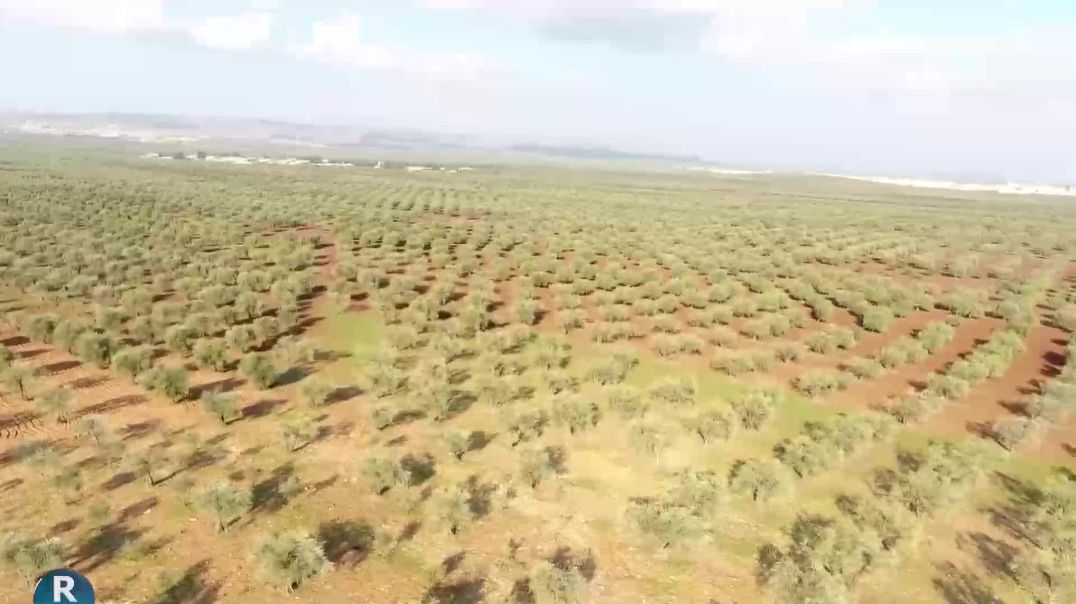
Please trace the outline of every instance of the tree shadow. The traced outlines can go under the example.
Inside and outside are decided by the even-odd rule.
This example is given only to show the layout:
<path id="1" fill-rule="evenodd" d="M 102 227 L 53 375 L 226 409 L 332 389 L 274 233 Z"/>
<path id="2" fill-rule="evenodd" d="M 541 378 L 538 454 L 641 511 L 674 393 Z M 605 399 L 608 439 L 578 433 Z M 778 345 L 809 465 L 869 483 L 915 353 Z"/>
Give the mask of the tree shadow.
<path id="1" fill-rule="evenodd" d="M 150 419 L 145 421 L 126 425 L 121 431 L 122 440 L 126 441 L 131 440 L 135 440 L 146 437 L 156 431 L 161 424 L 160 419 Z"/>
<path id="2" fill-rule="evenodd" d="M 960 569 L 950 562 L 935 563 L 934 568 L 937 575 L 931 579 L 935 588 L 947 604 L 1004 604 L 1004 602 L 996 597 L 989 588 L 978 576 Z"/>
<path id="3" fill-rule="evenodd" d="M 530 579 L 525 577 L 515 581 L 508 597 L 508 604 L 537 604 L 536 597 L 530 584 Z"/>
<path id="4" fill-rule="evenodd" d="M 545 448 L 550 462 L 550 466 L 556 474 L 561 475 L 567 473 L 567 468 L 565 464 L 567 457 L 567 452 L 565 448 L 561 446 L 549 446 Z"/>
<path id="5" fill-rule="evenodd" d="M 229 392 L 244 384 L 244 380 L 233 377 L 227 378 L 198 385 L 191 388 L 190 395 L 191 399 L 196 399 L 200 397 L 206 392 L 212 391 Z"/>
<path id="6" fill-rule="evenodd" d="M 401 531 L 397 541 L 404 542 L 412 540 L 416 536 L 422 525 L 421 521 L 414 520 L 405 525 Z"/>
<path id="7" fill-rule="evenodd" d="M 1030 542 L 1032 541 L 1030 531 L 1028 512 L 1041 502 L 1042 492 L 1032 484 L 1021 481 L 1001 472 L 995 472 L 991 478 L 1003 487 L 1009 496 L 1009 501 L 1002 505 L 993 507 L 988 510 L 992 523 L 1002 529 L 1015 538 Z"/>
<path id="8" fill-rule="evenodd" d="M 477 604 L 485 601 L 486 597 L 485 590 L 485 578 L 478 577 L 450 583 L 442 581 L 430 587 L 427 591 L 422 601 L 432 604 Z"/>
<path id="9" fill-rule="evenodd" d="M 581 576 L 588 582 L 592 581 L 597 571 L 597 564 L 592 552 L 588 550 L 582 553 L 574 552 L 571 547 L 561 546 L 547 559 L 554 566 L 565 571 L 578 571 Z"/>
<path id="10" fill-rule="evenodd" d="M 362 390 L 355 386 L 347 386 L 337 388 L 330 393 L 326 400 L 326 404 L 334 404 L 346 401 L 359 396 L 362 394 Z"/>
<path id="11" fill-rule="evenodd" d="M 75 417 L 80 417 L 93 414 L 104 414 L 145 403 L 148 399 L 144 396 L 139 394 L 132 394 L 117 397 L 94 404 L 79 410 Z M 108 380 L 103 380 L 97 383 L 102 383 Z"/>
<path id="12" fill-rule="evenodd" d="M 294 366 L 281 373 L 274 382 L 274 386 L 286 386 L 300 381 L 312 373 L 308 368 L 301 366 Z"/>
<path id="13" fill-rule="evenodd" d="M 150 601 L 154 604 L 211 604 L 217 600 L 220 586 L 207 585 L 203 577 L 210 565 L 208 560 L 203 560 L 187 569 L 182 576 L 167 586 L 155 599 Z"/>
<path id="14" fill-rule="evenodd" d="M 993 440 L 995 435 L 995 431 L 993 426 L 987 422 L 970 421 L 965 424 L 966 429 L 971 433 L 981 438 Z"/>
<path id="15" fill-rule="evenodd" d="M 327 558 L 334 563 L 349 567 L 353 567 L 366 559 L 370 552 L 375 540 L 375 532 L 373 526 L 364 521 L 344 520 L 333 520 L 322 523 L 318 529 L 318 536 L 324 544 L 324 550 Z"/>
<path id="16" fill-rule="evenodd" d="M 135 481 L 136 477 L 135 473 L 129 471 L 125 471 L 116 474 L 100 486 L 106 491 L 112 491 Z"/>
<path id="17" fill-rule="evenodd" d="M 294 467 L 291 463 L 286 463 L 274 469 L 268 478 L 257 483 L 252 487 L 251 498 L 251 509 L 256 512 L 273 513 L 283 508 L 288 503 L 288 497 L 283 491 L 284 484 L 297 479 Z"/>
<path id="18" fill-rule="evenodd" d="M 53 376 L 78 367 L 81 366 L 81 362 L 74 360 L 68 360 L 44 365 L 36 370 L 34 374 L 41 375 Z"/>
<path id="19" fill-rule="evenodd" d="M 459 569 L 463 561 L 466 557 L 466 551 L 461 551 L 448 556 L 443 559 L 441 563 L 441 568 L 444 575 L 449 575 Z"/>
<path id="20" fill-rule="evenodd" d="M 77 390 L 84 389 L 89 389 L 103 384 L 109 381 L 108 376 L 95 376 L 93 377 L 85 377 L 74 380 L 66 384 L 69 388 Z M 123 399 L 127 397 L 119 397 Z"/>
<path id="21" fill-rule="evenodd" d="M 484 484 L 480 483 L 477 475 L 472 475 L 466 481 L 465 486 L 468 496 L 466 503 L 472 514 L 476 518 L 482 518 L 488 515 L 492 508 L 492 498 L 497 489 L 497 484 Z"/>
<path id="22" fill-rule="evenodd" d="M 959 535 L 957 542 L 960 549 L 971 550 L 977 556 L 983 568 L 993 575 L 1012 578 L 1011 564 L 1018 554 L 1019 550 L 1010 544 L 980 532 L 971 532 Z"/>
<path id="23" fill-rule="evenodd" d="M 243 408 L 240 415 L 244 419 L 257 419 L 274 413 L 276 409 L 285 404 L 285 399 L 262 399 Z"/>
<path id="24" fill-rule="evenodd" d="M 479 430 L 471 432 L 468 437 L 467 450 L 469 452 L 479 451 L 483 449 L 494 439 L 496 435 L 491 433 L 486 432 Z"/>
<path id="25" fill-rule="evenodd" d="M 400 459 L 400 466 L 407 472 L 410 478 L 410 486 L 416 486 L 421 485 L 434 476 L 436 472 L 434 459 L 430 454 L 426 453 L 419 455 L 409 453 Z"/>
<path id="26" fill-rule="evenodd" d="M 122 523 L 131 520 L 148 512 L 157 506 L 159 501 L 154 495 L 127 506 L 120 511 L 118 518 L 117 523 Z"/>
<path id="27" fill-rule="evenodd" d="M 72 518 L 60 522 L 54 525 L 49 529 L 48 534 L 51 536 L 56 536 L 70 531 L 76 527 L 81 523 L 81 519 L 77 518 Z"/>
<path id="28" fill-rule="evenodd" d="M 85 574 L 93 571 L 114 559 L 126 549 L 137 544 L 146 532 L 140 529 L 132 529 L 126 526 L 120 521 L 99 528 L 82 541 L 68 565 L 73 568 Z M 146 545 L 140 550 L 148 554 L 155 552 L 167 544 L 167 540 L 161 539 Z"/>

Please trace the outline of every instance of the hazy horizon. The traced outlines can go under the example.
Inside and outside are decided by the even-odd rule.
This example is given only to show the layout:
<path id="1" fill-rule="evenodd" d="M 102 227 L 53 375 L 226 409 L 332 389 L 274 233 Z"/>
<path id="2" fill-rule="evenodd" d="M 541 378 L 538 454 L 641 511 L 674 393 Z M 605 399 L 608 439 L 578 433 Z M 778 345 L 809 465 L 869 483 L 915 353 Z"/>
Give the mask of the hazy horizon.
<path id="1" fill-rule="evenodd" d="M 600 147 L 645 154 L 694 155 L 729 165 L 896 175 L 963 174 L 1059 183 L 1076 182 L 1076 48 L 1066 41 L 1076 36 L 1076 6 L 1058 1 L 951 3 L 833 0 L 586 0 L 581 2 L 464 0 L 417 0 L 386 7 L 370 2 L 247 0 L 173 2 L 166 0 L 106 0 L 89 5 L 70 0 L 0 1 L 0 109 L 68 113 L 135 113 L 263 119 L 474 135 L 500 141 Z"/>

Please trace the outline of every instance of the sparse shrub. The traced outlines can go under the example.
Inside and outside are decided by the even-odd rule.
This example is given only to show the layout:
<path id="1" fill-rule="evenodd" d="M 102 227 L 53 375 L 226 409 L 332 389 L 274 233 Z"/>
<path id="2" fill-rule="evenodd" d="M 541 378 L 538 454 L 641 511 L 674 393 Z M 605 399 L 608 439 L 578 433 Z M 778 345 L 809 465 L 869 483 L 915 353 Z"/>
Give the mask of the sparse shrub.
<path id="1" fill-rule="evenodd" d="M 865 330 L 882 333 L 886 332 L 894 319 L 893 312 L 887 307 L 876 306 L 869 309 L 862 317 L 862 325 Z"/>
<path id="2" fill-rule="evenodd" d="M 698 519 L 684 506 L 658 500 L 639 499 L 634 501 L 628 513 L 630 522 L 637 530 L 651 538 L 662 548 L 678 545 L 697 536 L 702 528 Z"/>
<path id="3" fill-rule="evenodd" d="M 192 351 L 192 355 L 196 364 L 201 368 L 210 369 L 217 371 L 226 371 L 228 360 L 226 342 L 222 339 L 213 338 L 198 340 L 194 345 Z"/>
<path id="4" fill-rule="evenodd" d="M 119 349 L 113 356 L 111 360 L 111 367 L 133 379 L 142 373 L 149 370 L 152 366 L 152 349 L 147 346 L 139 346 L 135 347 L 128 347 Z"/>
<path id="5" fill-rule="evenodd" d="M 832 393 L 844 389 L 847 385 L 842 376 L 832 372 L 819 370 L 806 373 L 799 375 L 794 381 L 794 385 L 798 391 L 809 397 L 816 397 Z"/>
<path id="6" fill-rule="evenodd" d="M 535 604 L 580 604 L 585 601 L 586 583 L 577 568 L 562 568 L 550 562 L 541 562 L 531 573 L 529 584 L 535 598 Z"/>
<path id="7" fill-rule="evenodd" d="M 995 421 L 990 428 L 990 436 L 1001 446 L 1008 451 L 1012 451 L 1021 443 L 1029 439 L 1035 429 L 1036 425 L 1034 421 L 1026 418 L 1016 418 Z"/>
<path id="8" fill-rule="evenodd" d="M 929 393 L 922 393 L 914 395 L 906 396 L 890 403 L 887 407 L 888 413 L 901 423 L 905 424 L 919 421 L 937 410 L 944 404 L 945 400 Z"/>
<path id="9" fill-rule="evenodd" d="M 220 420 L 222 424 L 227 425 L 239 418 L 241 414 L 238 410 L 234 396 L 215 390 L 204 390 L 201 395 L 201 401 L 207 412 Z"/>
<path id="10" fill-rule="evenodd" d="M 969 391 L 971 387 L 969 383 L 961 378 L 949 375 L 937 374 L 932 374 L 928 379 L 927 390 L 934 395 L 938 396 L 951 400 L 957 400 L 965 397 Z"/>
<path id="11" fill-rule="evenodd" d="M 790 483 L 787 471 L 775 460 L 748 460 L 736 462 L 731 469 L 729 479 L 729 487 L 734 492 L 748 496 L 754 501 L 767 501 L 789 489 Z"/>
<path id="12" fill-rule="evenodd" d="M 268 356 L 257 353 L 245 355 L 239 364 L 239 370 L 251 383 L 254 387 L 260 390 L 271 388 L 277 379 L 277 372 Z"/>
<path id="13" fill-rule="evenodd" d="M 695 402 L 696 388 L 694 384 L 686 379 L 668 378 L 653 385 L 649 390 L 650 397 L 657 401 L 679 405 L 693 404 Z"/>
<path id="14" fill-rule="evenodd" d="M 650 422 L 638 421 L 629 426 L 629 442 L 636 451 L 652 457 L 660 457 L 661 452 L 670 444 L 669 435 L 657 425 Z"/>
<path id="15" fill-rule="evenodd" d="M 711 369 L 724 373 L 731 376 L 735 376 L 756 371 L 755 360 L 751 355 L 740 352 L 727 352 L 725 353 L 720 353 L 710 360 L 709 365 Z"/>
<path id="16" fill-rule="evenodd" d="M 407 485 L 410 479 L 409 473 L 403 467 L 399 461 L 375 455 L 367 458 L 364 463 L 362 472 L 373 493 L 380 495 L 395 487 Z"/>
<path id="17" fill-rule="evenodd" d="M 201 494 L 201 506 L 216 519 L 218 531 L 223 531 L 251 508 L 251 497 L 250 492 L 239 488 L 230 481 L 220 481 Z"/>
<path id="18" fill-rule="evenodd" d="M 776 353 L 778 359 L 783 362 L 794 362 L 800 360 L 804 353 L 802 346 L 794 343 L 783 345 L 777 348 Z"/>
<path id="19" fill-rule="evenodd" d="M 75 352 L 81 359 L 102 369 L 108 367 L 112 356 L 119 347 L 115 339 L 109 336 L 88 331 L 79 335 L 75 344 Z"/>
<path id="20" fill-rule="evenodd" d="M 520 453 L 519 472 L 520 480 L 529 487 L 536 488 L 544 480 L 555 473 L 554 463 L 549 450 L 545 448 L 525 449 Z"/>
<path id="21" fill-rule="evenodd" d="M 659 335 L 653 338 L 652 344 L 654 351 L 663 357 L 673 356 L 681 351 L 680 342 L 674 337 L 666 335 Z"/>
<path id="22" fill-rule="evenodd" d="M 300 393 L 307 404 L 313 407 L 319 407 L 327 404 L 329 397 L 333 391 L 333 387 L 326 382 L 316 377 L 309 377 L 302 381 L 299 387 Z"/>
<path id="23" fill-rule="evenodd" d="M 743 427 L 750 430 L 758 430 L 772 417 L 781 398 L 780 394 L 774 390 L 764 389 L 753 389 L 741 400 L 734 404 L 733 408 L 736 416 Z"/>
<path id="24" fill-rule="evenodd" d="M 392 425 L 397 414 L 397 407 L 391 403 L 386 402 L 377 405 L 373 407 L 370 413 L 370 420 L 376 429 L 380 431 Z"/>
<path id="25" fill-rule="evenodd" d="M 882 374 L 884 370 L 883 364 L 876 360 L 867 358 L 858 358 L 851 361 L 847 364 L 847 371 L 859 379 L 872 379 L 876 378 Z"/>
<path id="26" fill-rule="evenodd" d="M 289 452 L 294 452 L 312 442 L 316 436 L 318 428 L 316 422 L 310 417 L 304 414 L 299 414 L 285 417 L 278 426 L 278 430 L 280 437 L 284 442 L 286 447 Z"/>
<path id="27" fill-rule="evenodd" d="M 685 426 L 696 433 L 704 443 L 720 440 L 727 440 L 732 437 L 740 420 L 733 414 L 727 411 L 712 409 L 698 413 L 685 421 Z"/>
<path id="28" fill-rule="evenodd" d="M 252 556 L 267 579 L 279 585 L 288 593 L 297 589 L 306 581 L 319 574 L 327 573 L 333 567 L 325 555 L 322 543 L 310 534 L 302 531 L 271 532 L 261 538 L 252 551 Z"/>
<path id="29" fill-rule="evenodd" d="M 707 332 L 707 338 L 709 342 L 719 347 L 727 347 L 734 343 L 736 339 L 735 334 L 729 329 L 722 327 L 716 327 Z"/>
<path id="30" fill-rule="evenodd" d="M 72 393 L 69 389 L 62 387 L 57 387 L 45 391 L 36 399 L 36 403 L 45 415 L 49 415 L 55 418 L 58 423 L 67 423 L 70 413 L 70 402 L 72 397 Z"/>
<path id="31" fill-rule="evenodd" d="M 139 376 L 139 381 L 145 388 L 162 394 L 174 402 L 181 402 L 189 396 L 189 374 L 183 367 L 153 367 Z"/>
<path id="32" fill-rule="evenodd" d="M 507 413 L 504 422 L 508 431 L 513 437 L 512 446 L 541 436 L 549 422 L 549 416 L 543 409 L 524 411 L 516 411 L 512 410 Z"/>
<path id="33" fill-rule="evenodd" d="M 648 409 L 648 405 L 638 390 L 634 386 L 622 385 L 608 389 L 608 403 L 611 410 L 622 418 L 626 419 L 642 417 Z"/>
<path id="34" fill-rule="evenodd" d="M 553 411 L 553 416 L 557 424 L 567 427 L 570 433 L 575 434 L 589 429 L 597 425 L 600 418 L 600 411 L 594 403 L 586 401 L 573 395 L 559 397 L 554 400 Z"/>
<path id="35" fill-rule="evenodd" d="M 838 452 L 826 440 L 817 440 L 803 435 L 781 441 L 774 449 L 775 456 L 798 475 L 804 477 L 820 472 L 830 467 L 836 460 Z"/>
<path id="36" fill-rule="evenodd" d="M 13 565 L 20 576 L 27 582 L 32 582 L 48 570 L 63 566 L 64 550 L 62 543 L 57 538 L 50 538 L 38 540 L 24 538 L 16 534 L 5 533 L 0 535 L 0 559 Z"/>

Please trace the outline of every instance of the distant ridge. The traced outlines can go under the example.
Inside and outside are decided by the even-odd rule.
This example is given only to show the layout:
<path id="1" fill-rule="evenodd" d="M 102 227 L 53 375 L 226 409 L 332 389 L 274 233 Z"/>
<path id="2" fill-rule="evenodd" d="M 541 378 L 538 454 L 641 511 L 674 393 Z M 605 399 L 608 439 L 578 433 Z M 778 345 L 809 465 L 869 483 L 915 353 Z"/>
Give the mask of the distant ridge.
<path id="1" fill-rule="evenodd" d="M 591 159 L 626 160 L 654 160 L 684 162 L 698 162 L 702 161 L 698 156 L 680 155 L 647 154 L 626 152 L 599 146 L 556 146 L 528 143 L 511 145 L 509 149 L 516 152 L 540 154 L 561 157 L 573 157 Z"/>

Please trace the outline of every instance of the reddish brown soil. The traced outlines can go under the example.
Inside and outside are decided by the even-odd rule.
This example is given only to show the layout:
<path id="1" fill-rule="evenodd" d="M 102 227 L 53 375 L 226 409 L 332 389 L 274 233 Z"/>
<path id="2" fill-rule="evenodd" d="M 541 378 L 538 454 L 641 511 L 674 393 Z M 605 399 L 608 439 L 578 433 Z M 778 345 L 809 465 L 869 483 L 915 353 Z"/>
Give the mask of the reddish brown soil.
<path id="1" fill-rule="evenodd" d="M 1015 358 L 1004 376 L 976 386 L 965 399 L 947 404 L 943 410 L 925 423 L 924 428 L 938 434 L 957 435 L 969 432 L 987 436 L 991 422 L 1021 413 L 1021 405 L 1040 390 L 1046 380 L 1057 376 L 1064 359 L 1067 334 L 1057 328 L 1040 325 L 1033 329 L 1025 341 L 1027 348 Z M 1064 459 L 1072 455 L 1068 451 L 1076 440 L 1068 440 L 1076 423 L 1071 422 L 1051 430 L 1044 446 L 1029 446 L 1027 453 L 1036 457 L 1052 460 Z"/>
<path id="2" fill-rule="evenodd" d="M 836 404 L 853 408 L 880 408 L 887 398 L 907 394 L 923 387 L 929 376 L 941 370 L 968 353 L 979 343 L 984 341 L 1003 325 L 1002 321 L 989 318 L 966 321 L 956 328 L 953 339 L 948 345 L 937 351 L 922 363 L 905 365 L 886 372 L 877 379 L 855 382 L 845 391 L 833 396 L 829 400 Z M 919 322 L 919 328 L 931 321 Z M 932 320 L 939 320 L 940 316 L 933 316 Z M 894 336 L 889 341 L 897 340 Z"/>

